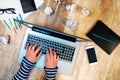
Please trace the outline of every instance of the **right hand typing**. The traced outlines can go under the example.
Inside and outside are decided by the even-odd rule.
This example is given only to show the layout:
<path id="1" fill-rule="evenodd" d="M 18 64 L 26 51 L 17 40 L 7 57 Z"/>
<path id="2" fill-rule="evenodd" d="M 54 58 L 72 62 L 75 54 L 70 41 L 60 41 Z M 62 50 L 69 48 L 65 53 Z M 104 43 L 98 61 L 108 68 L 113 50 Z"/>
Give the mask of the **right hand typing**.
<path id="1" fill-rule="evenodd" d="M 57 56 L 56 52 L 51 49 L 53 48 L 51 48 L 48 50 L 47 48 L 46 52 L 45 65 L 46 68 L 56 68 L 57 67 L 58 59 L 59 61 L 59 56 Z"/>

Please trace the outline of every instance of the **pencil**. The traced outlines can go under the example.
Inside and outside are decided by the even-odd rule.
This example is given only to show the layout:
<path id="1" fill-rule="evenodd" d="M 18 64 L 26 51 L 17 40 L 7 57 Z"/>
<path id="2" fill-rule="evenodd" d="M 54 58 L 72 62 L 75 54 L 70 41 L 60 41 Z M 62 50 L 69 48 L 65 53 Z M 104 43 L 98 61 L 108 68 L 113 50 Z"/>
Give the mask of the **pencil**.
<path id="1" fill-rule="evenodd" d="M 23 19 L 20 13 L 18 14 L 21 20 L 22 22 L 23 20 Z"/>
<path id="2" fill-rule="evenodd" d="M 10 19 L 8 19 L 10 23 L 12 30 L 14 30 L 15 33 L 17 33 L 15 29 L 13 24 L 12 23 Z"/>
<path id="3" fill-rule="evenodd" d="M 16 22 L 15 22 L 14 18 L 12 19 L 14 24 L 15 28 L 17 28 Z"/>
<path id="4" fill-rule="evenodd" d="M 3 22 L 7 28 L 11 30 L 11 29 L 8 23 L 4 20 L 3 21 Z"/>
<path id="5" fill-rule="evenodd" d="M 20 23 L 16 22 L 18 26 L 19 29 L 21 30 L 22 27 Z M 20 18 L 16 17 L 17 20 L 20 20 L 18 19 Z"/>
<path id="6" fill-rule="evenodd" d="M 96 34 L 94 34 L 92 35 L 98 38 L 108 42 L 113 44 L 117 44 L 115 42 L 111 40 L 104 37 L 100 36 Z"/>

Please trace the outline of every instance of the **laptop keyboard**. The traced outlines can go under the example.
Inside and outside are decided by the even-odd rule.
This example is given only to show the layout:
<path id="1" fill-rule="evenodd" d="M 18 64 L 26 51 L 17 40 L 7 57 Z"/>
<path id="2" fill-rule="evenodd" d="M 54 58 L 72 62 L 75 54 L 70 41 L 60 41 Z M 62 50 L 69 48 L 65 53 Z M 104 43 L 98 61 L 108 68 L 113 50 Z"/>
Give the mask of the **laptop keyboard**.
<path id="1" fill-rule="evenodd" d="M 70 46 L 66 45 L 53 41 L 46 39 L 40 38 L 42 37 L 37 37 L 33 35 L 28 35 L 28 36 L 25 46 L 25 50 L 28 44 L 30 44 L 30 45 L 34 44 L 38 44 L 38 48 L 41 44 L 42 46 L 42 53 L 45 54 L 46 54 L 46 49 L 47 49 L 51 47 L 52 47 L 53 50 L 56 51 L 56 52 L 59 56 L 61 60 L 67 61 L 71 62 L 72 61 L 75 50 L 75 48 Z"/>

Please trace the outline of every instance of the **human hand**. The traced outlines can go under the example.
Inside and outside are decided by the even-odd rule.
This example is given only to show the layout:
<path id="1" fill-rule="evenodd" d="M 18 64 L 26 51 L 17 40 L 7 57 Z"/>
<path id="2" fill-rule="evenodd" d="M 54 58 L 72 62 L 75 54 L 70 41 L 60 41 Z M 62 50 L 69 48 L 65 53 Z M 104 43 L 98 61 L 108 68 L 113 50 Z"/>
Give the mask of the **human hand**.
<path id="1" fill-rule="evenodd" d="M 51 49 L 53 48 L 50 48 L 49 52 L 47 48 L 46 52 L 45 65 L 46 68 L 56 68 L 59 58 L 59 56 L 57 56 L 56 52 Z"/>
<path id="2" fill-rule="evenodd" d="M 27 60 L 28 60 L 33 63 L 34 63 L 38 60 L 42 53 L 43 52 L 37 53 L 41 50 L 42 46 L 41 46 L 35 50 L 35 49 L 37 46 L 37 44 L 35 44 L 33 45 L 27 46 L 26 51 L 26 56 L 25 56 Z"/>

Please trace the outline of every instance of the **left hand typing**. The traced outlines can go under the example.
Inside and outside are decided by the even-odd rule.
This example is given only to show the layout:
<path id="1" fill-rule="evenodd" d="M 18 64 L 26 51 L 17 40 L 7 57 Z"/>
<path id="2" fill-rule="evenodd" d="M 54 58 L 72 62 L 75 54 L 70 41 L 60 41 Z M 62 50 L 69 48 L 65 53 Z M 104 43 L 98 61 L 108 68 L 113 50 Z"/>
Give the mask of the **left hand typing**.
<path id="1" fill-rule="evenodd" d="M 26 51 L 26 56 L 25 56 L 27 60 L 28 60 L 33 63 L 35 63 L 40 57 L 42 53 L 43 52 L 37 53 L 41 50 L 42 46 L 38 47 L 40 48 L 35 49 L 37 46 L 37 44 L 35 44 L 33 45 L 27 46 Z M 37 56 L 37 54 L 38 54 L 38 55 Z"/>

